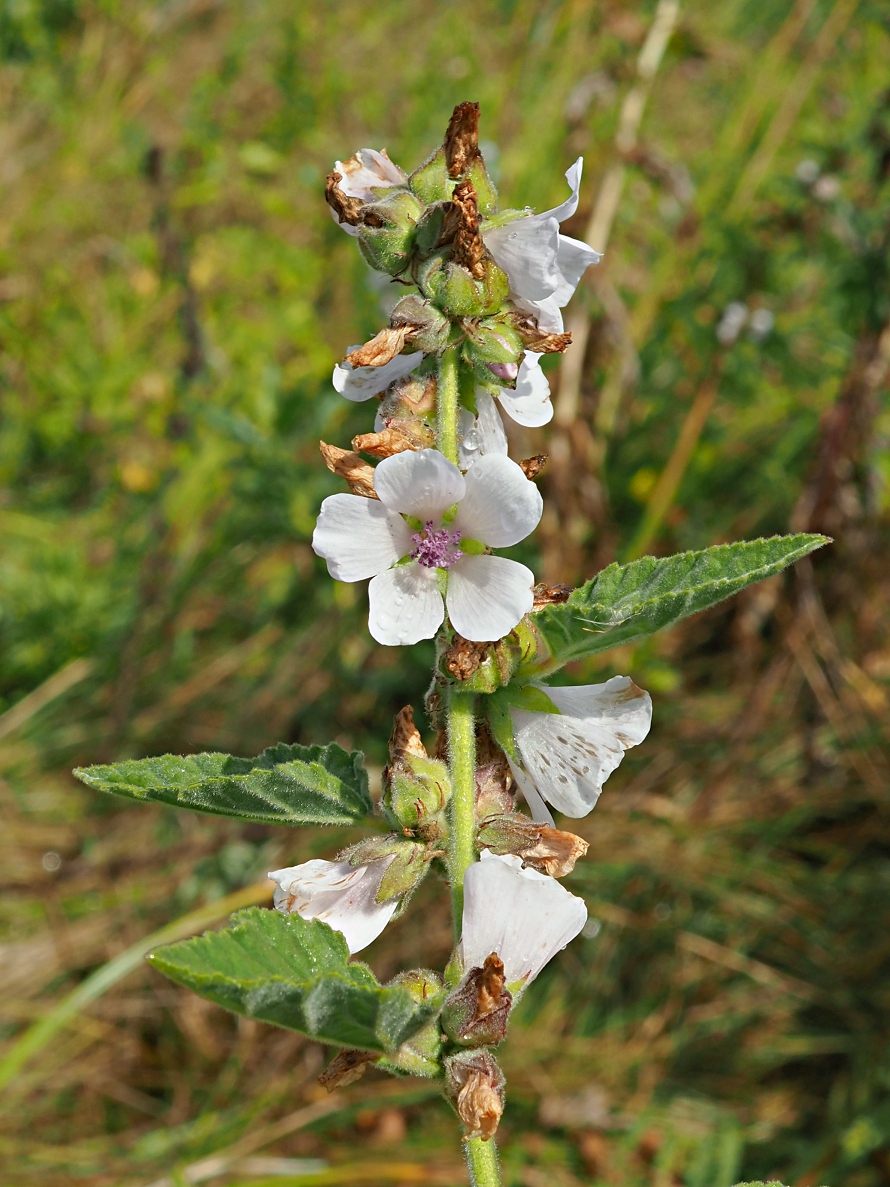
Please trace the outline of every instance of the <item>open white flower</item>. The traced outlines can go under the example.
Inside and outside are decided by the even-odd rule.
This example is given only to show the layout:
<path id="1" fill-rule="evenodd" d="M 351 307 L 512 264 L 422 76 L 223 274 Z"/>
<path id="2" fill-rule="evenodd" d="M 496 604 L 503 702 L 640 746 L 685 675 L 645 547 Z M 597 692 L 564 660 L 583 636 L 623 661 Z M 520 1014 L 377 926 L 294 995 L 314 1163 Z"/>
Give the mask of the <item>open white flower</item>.
<path id="1" fill-rule="evenodd" d="M 504 976 L 512 992 L 519 983 L 523 987 L 532 981 L 547 963 L 581 931 L 587 919 L 587 909 L 583 900 L 567 891 L 557 880 L 523 865 L 520 858 L 512 855 L 498 856 L 484 849 L 480 860 L 469 867 L 464 878 L 464 900 L 460 954 L 464 970 L 482 966 L 490 953 L 497 953 L 504 965 Z"/>
<path id="2" fill-rule="evenodd" d="M 551 210 L 517 219 L 505 225 L 482 230 L 484 242 L 497 264 L 506 272 L 510 282 L 510 295 L 517 307 L 535 317 L 541 329 L 549 334 L 563 331 L 561 310 L 571 298 L 584 271 L 602 258 L 600 253 L 581 241 L 559 234 L 559 224 L 574 214 L 578 205 L 583 158 L 579 158 L 565 174 L 573 193 L 566 201 Z"/>
<path id="3" fill-rule="evenodd" d="M 523 565 L 509 559 L 483 554 L 484 547 L 507 547 L 523 540 L 538 524 L 542 511 L 542 496 L 514 461 L 494 453 L 473 464 L 465 476 L 437 450 L 401 452 L 378 463 L 373 475 L 378 501 L 340 493 L 324 499 L 313 538 L 313 550 L 327 561 L 328 570 L 335 579 L 351 582 L 371 577 L 369 631 L 377 641 L 387 645 L 411 644 L 435 636 L 447 609 L 453 628 L 470 641 L 491 641 L 504 637 L 533 606 L 533 573 Z"/>
<path id="4" fill-rule="evenodd" d="M 382 392 L 393 382 L 406 376 L 416 369 L 424 359 L 423 351 L 414 353 L 396 355 L 391 361 L 381 366 L 363 366 L 355 367 L 348 362 L 338 363 L 334 369 L 332 379 L 335 390 L 346 398 L 354 402 L 365 401 Z M 353 345 L 349 350 L 359 349 Z"/>
<path id="5" fill-rule="evenodd" d="M 396 910 L 399 901 L 398 895 L 380 904 L 375 900 L 384 875 L 392 857 L 355 867 L 348 862 L 332 862 L 320 859 L 269 872 L 268 877 L 277 883 L 273 898 L 275 907 L 285 914 L 297 913 L 304 919 L 319 919 L 343 934 L 351 953 L 359 952 L 366 947 L 382 932 Z"/>
<path id="6" fill-rule="evenodd" d="M 346 162 L 336 161 L 333 169 L 342 176 L 338 186 L 345 196 L 359 199 L 364 202 L 373 202 L 376 196 L 372 190 L 404 185 L 408 177 L 401 168 L 392 162 L 384 149 L 380 151 L 364 147 Z M 351 236 L 357 236 L 358 227 L 340 221 L 332 208 L 331 213 L 340 226 Z"/>
<path id="7" fill-rule="evenodd" d="M 540 427 L 549 422 L 553 415 L 549 383 L 540 365 L 542 355 L 527 351 L 520 366 L 514 389 L 504 388 L 499 389 L 498 399 L 502 407 L 511 418 L 519 424 L 528 427 Z"/>
<path id="8" fill-rule="evenodd" d="M 606 779 L 618 767 L 626 751 L 644 740 L 651 725 L 652 708 L 650 696 L 625 676 L 616 676 L 601 684 L 573 687 L 539 686 L 558 710 L 558 714 L 510 708 L 517 759 L 508 759 L 514 777 L 536 820 L 554 824 L 545 800 L 565 815 L 574 818 L 585 816 L 594 808 Z"/>

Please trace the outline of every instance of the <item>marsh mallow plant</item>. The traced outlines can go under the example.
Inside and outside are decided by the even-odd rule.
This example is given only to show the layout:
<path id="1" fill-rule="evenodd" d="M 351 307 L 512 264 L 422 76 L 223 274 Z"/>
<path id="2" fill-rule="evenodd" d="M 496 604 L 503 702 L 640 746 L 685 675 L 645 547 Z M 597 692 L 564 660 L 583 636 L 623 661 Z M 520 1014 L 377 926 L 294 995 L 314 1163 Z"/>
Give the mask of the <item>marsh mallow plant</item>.
<path id="1" fill-rule="evenodd" d="M 495 1055 L 526 987 L 585 926 L 587 906 L 559 882 L 587 852 L 587 842 L 556 825 L 551 809 L 571 819 L 588 815 L 627 749 L 645 743 L 653 702 L 626 674 L 592 685 L 550 685 L 550 677 L 567 663 L 643 638 L 782 570 L 826 541 L 816 534 L 774 537 L 608 567 L 577 589 L 537 584 L 529 567 L 497 553 L 531 536 L 541 518 L 540 459 L 511 460 L 502 416 L 536 429 L 553 416 L 542 356 L 570 348 L 561 313 L 586 269 L 600 262 L 597 250 L 562 233 L 561 224 L 578 209 L 582 161 L 565 173 L 571 195 L 552 211 L 501 208 L 478 145 L 479 105 L 467 102 L 455 108 L 442 146 L 409 175 L 382 151 L 364 148 L 330 172 L 324 193 L 334 218 L 372 266 L 405 288 L 386 325 L 370 342 L 350 348 L 333 373 L 333 386 L 346 400 L 374 402 L 375 422 L 347 448 L 321 442 L 323 460 L 347 487 L 321 504 L 312 545 L 336 581 L 368 581 L 369 631 L 378 644 L 395 648 L 434 638 L 437 657 L 424 708 L 436 741 L 429 753 L 409 705 L 395 717 L 379 798 L 372 800 L 362 755 L 337 746 L 276 744 L 252 760 L 214 753 L 133 760 L 78 770 L 81 780 L 104 791 L 257 821 L 298 827 L 378 822 L 369 836 L 341 853 L 273 871 L 274 909 L 241 910 L 225 929 L 156 950 L 148 959 L 166 976 L 229 1009 L 342 1048 L 320 1079 L 329 1090 L 356 1080 L 370 1064 L 390 1074 L 436 1078 L 459 1119 L 472 1183 L 500 1182 L 494 1137 L 505 1107 L 506 1084 Z M 369 949 L 430 873 L 450 889 L 456 946 L 445 970 L 409 968 L 383 984 L 355 954 Z"/>

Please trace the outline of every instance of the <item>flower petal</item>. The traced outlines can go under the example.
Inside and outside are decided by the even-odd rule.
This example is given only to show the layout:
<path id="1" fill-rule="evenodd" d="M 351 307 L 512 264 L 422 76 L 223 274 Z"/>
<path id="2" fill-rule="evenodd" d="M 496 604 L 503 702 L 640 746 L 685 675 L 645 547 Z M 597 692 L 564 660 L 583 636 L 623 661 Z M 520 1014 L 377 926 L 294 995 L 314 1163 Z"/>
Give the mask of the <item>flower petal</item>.
<path id="1" fill-rule="evenodd" d="M 531 812 L 533 821 L 547 824 L 551 827 L 555 826 L 555 821 L 546 804 L 531 779 L 520 765 L 507 756 L 507 761 L 514 779 Z"/>
<path id="2" fill-rule="evenodd" d="M 392 382 L 405 376 L 417 368 L 424 358 L 423 352 L 415 352 L 398 355 L 385 365 L 377 367 L 368 366 L 354 367 L 346 362 L 335 365 L 332 380 L 335 390 L 348 399 L 354 402 L 362 402 L 385 390 Z"/>
<path id="3" fill-rule="evenodd" d="M 391 161 L 385 150 L 379 151 L 368 148 L 360 149 L 348 162 L 335 161 L 334 169 L 342 176 L 338 187 L 346 196 L 357 198 L 365 202 L 374 202 L 375 196 L 372 191 L 375 188 L 384 188 L 403 185 L 407 180 L 407 175 Z"/>
<path id="4" fill-rule="evenodd" d="M 443 599 L 438 589 L 437 570 L 423 567 L 414 561 L 375 576 L 369 585 L 369 629 L 372 636 L 379 643 L 390 646 L 408 645 L 433 637 L 444 619 Z"/>
<path id="5" fill-rule="evenodd" d="M 411 531 L 401 516 L 388 510 L 378 501 L 343 493 L 328 496 L 322 503 L 312 542 L 313 551 L 326 560 L 329 573 L 337 580 L 351 582 L 374 576 L 384 571 L 411 550 Z"/>
<path id="6" fill-rule="evenodd" d="M 555 218 L 560 222 L 564 221 L 572 216 L 576 212 L 579 202 L 579 196 L 583 165 L 583 157 L 579 157 L 565 173 L 565 177 L 572 191 L 571 196 L 557 207 L 543 213 L 543 215 Z"/>
<path id="7" fill-rule="evenodd" d="M 488 955 L 495 951 L 503 962 L 508 986 L 520 981 L 526 984 L 535 978 L 550 959 L 580 933 L 587 919 L 587 909 L 583 900 L 567 891 L 557 880 L 522 865 L 518 856 L 495 856 L 488 850 L 483 850 L 479 861 L 469 867 L 464 878 L 464 902 L 460 951 L 464 969 L 482 966 Z"/>
<path id="8" fill-rule="evenodd" d="M 449 570 L 446 600 L 449 615 L 453 628 L 468 640 L 478 642 L 495 641 L 507 635 L 532 608 L 534 575 L 529 569 L 519 563 L 503 557 L 465 554 Z"/>
<path id="9" fill-rule="evenodd" d="M 540 686 L 562 714 L 575 718 L 589 720 L 612 730 L 625 749 L 638 745 L 645 739 L 651 726 L 652 704 L 650 696 L 627 676 L 616 676 L 601 684 L 570 687 Z"/>
<path id="10" fill-rule="evenodd" d="M 511 300 L 518 310 L 529 315 L 535 319 L 540 330 L 546 333 L 562 333 L 565 329 L 560 305 L 556 301 L 555 294 L 539 301 L 522 300 L 511 296 Z"/>
<path id="11" fill-rule="evenodd" d="M 331 862 L 320 859 L 270 872 L 267 876 L 278 884 L 274 893 L 274 906 L 287 915 L 296 911 L 303 919 L 319 919 L 344 934 L 350 953 L 356 953 L 366 947 L 382 932 L 397 908 L 399 900 L 397 896 L 379 905 L 375 900 L 390 858 L 353 868 L 348 862 Z"/>
<path id="12" fill-rule="evenodd" d="M 596 251 L 586 243 L 560 234 L 558 247 L 557 266 L 560 277 L 559 285 L 552 297 L 560 308 L 566 305 L 573 295 L 582 275 L 590 265 L 599 263 L 602 258 L 602 253 Z"/>
<path id="13" fill-rule="evenodd" d="M 556 218 L 544 214 L 527 216 L 505 225 L 483 232 L 483 240 L 495 261 L 508 275 L 511 292 L 518 297 L 534 301 L 544 299 L 555 291 L 559 283 L 557 264 L 559 224 Z"/>
<path id="14" fill-rule="evenodd" d="M 491 547 L 508 547 L 514 545 L 534 531 L 540 520 L 543 508 L 542 498 L 534 482 L 530 481 L 518 465 L 503 454 L 490 454 L 479 459 L 468 471 L 465 477 L 466 492 L 459 505 L 453 526 L 461 531 L 464 536 L 481 541 Z"/>
<path id="15" fill-rule="evenodd" d="M 461 468 L 465 470 L 482 457 L 491 454 L 506 456 L 508 451 L 507 437 L 495 401 L 486 388 L 477 387 L 475 395 L 478 416 L 474 417 L 467 409 L 460 409 L 460 426 L 459 460 Z"/>
<path id="16" fill-rule="evenodd" d="M 501 387 L 498 397 L 502 406 L 509 416 L 518 423 L 528 427 L 539 427 L 549 422 L 553 415 L 553 408 L 550 397 L 549 381 L 540 366 L 541 355 L 526 351 L 514 391 Z"/>
<path id="17" fill-rule="evenodd" d="M 437 450 L 428 449 L 417 451 L 407 451 L 385 458 L 375 469 L 375 489 L 381 502 L 389 509 L 411 515 L 423 522 L 433 520 L 438 525 L 445 511 L 465 496 L 465 483 L 460 471 Z"/>
<path id="18" fill-rule="evenodd" d="M 604 685 L 572 689 L 545 687 L 546 694 L 561 711 L 559 715 L 511 709 L 515 745 L 525 770 L 533 781 L 539 794 L 559 811 L 570 817 L 579 818 L 590 812 L 598 800 L 604 782 L 622 761 L 626 749 L 639 743 L 646 736 L 651 718 L 651 700 L 626 677 L 615 677 Z"/>

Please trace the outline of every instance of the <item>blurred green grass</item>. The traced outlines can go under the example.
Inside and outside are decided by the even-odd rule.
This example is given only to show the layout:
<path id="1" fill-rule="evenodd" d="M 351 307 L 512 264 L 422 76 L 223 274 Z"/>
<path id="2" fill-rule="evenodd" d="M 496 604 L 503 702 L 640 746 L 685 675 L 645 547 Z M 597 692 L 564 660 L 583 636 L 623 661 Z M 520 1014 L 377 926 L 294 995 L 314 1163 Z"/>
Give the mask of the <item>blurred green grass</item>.
<path id="1" fill-rule="evenodd" d="M 683 6 L 634 145 L 619 162 L 614 137 L 655 5 L 559 0 L 352 3 L 1 0 L 0 36 L 0 793 L 3 875 L 0 1024 L 8 1045 L 103 964 L 163 925 L 255 881 L 267 867 L 336 851 L 346 831 L 304 836 L 107 801 L 72 783 L 70 767 L 129 755 L 217 748 L 251 755 L 275 740 L 358 745 L 379 766 L 394 711 L 423 697 L 432 651 L 378 649 L 366 634 L 364 593 L 330 581 L 308 546 L 318 502 L 337 487 L 317 456 L 318 437 L 341 445 L 368 426 L 367 407 L 348 405 L 329 386 L 333 361 L 377 329 L 384 292 L 325 211 L 321 184 L 333 160 L 369 143 L 411 168 L 438 142 L 454 102 L 480 100 L 490 158 L 505 200 L 542 206 L 562 199 L 562 171 L 583 152 L 586 184 L 571 232 L 583 236 L 602 180 L 621 162 L 625 181 L 605 261 L 576 299 L 572 323 L 590 332 L 575 406 L 545 436 L 515 433 L 515 454 L 550 451 L 546 515 L 530 558 L 545 580 L 574 580 L 642 546 L 661 552 L 805 526 L 836 536 L 831 554 L 668 635 L 578 668 L 572 680 L 629 672 L 656 695 L 656 725 L 583 826 L 591 856 L 573 880 L 596 921 L 532 988 L 503 1052 L 510 1088 L 502 1145 L 508 1183 L 727 1187 L 741 1177 L 873 1187 L 890 1182 L 888 1009 L 888 433 L 886 390 L 890 144 L 890 19 L 879 0 Z M 77 1014 L 5 1090 L 0 1152 L 9 1184 L 197 1182 L 195 1164 L 218 1154 L 214 1183 L 299 1182 L 297 1159 L 324 1159 L 332 1182 L 456 1182 L 463 1175 L 451 1116 L 417 1084 L 368 1079 L 328 1102 L 316 1090 L 324 1053 L 296 1037 L 236 1020 L 139 969 Z M 370 954 L 377 974 L 446 959 L 451 937 L 442 899 L 429 885 Z M 717 335 L 731 301 L 746 304 L 748 322 L 733 344 Z"/>

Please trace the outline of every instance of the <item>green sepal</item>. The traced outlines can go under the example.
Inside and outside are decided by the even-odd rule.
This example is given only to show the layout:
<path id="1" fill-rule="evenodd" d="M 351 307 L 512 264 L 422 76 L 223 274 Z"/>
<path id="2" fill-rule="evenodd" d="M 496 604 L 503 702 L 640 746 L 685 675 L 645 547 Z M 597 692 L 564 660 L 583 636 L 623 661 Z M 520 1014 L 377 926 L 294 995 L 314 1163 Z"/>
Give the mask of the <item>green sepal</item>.
<path id="1" fill-rule="evenodd" d="M 513 684 L 502 692 L 504 702 L 515 708 L 530 712 L 548 713 L 558 715 L 560 711 L 543 689 L 530 684 L 520 685 Z"/>
<path id="2" fill-rule="evenodd" d="M 484 276 L 477 281 L 467 270 L 450 259 L 450 247 L 435 253 L 414 270 L 415 280 L 423 295 L 429 298 L 449 317 L 455 319 L 475 319 L 490 316 L 500 311 L 509 294 L 509 281 L 505 273 L 488 257 L 483 262 Z"/>
<path id="3" fill-rule="evenodd" d="M 431 255 L 436 251 L 443 232 L 446 213 L 452 205 L 449 200 L 428 205 L 419 219 L 415 233 L 415 249 L 420 257 L 425 258 Z"/>
<path id="4" fill-rule="evenodd" d="M 448 178 L 444 149 L 440 147 L 408 177 L 407 184 L 411 191 L 427 206 L 440 202 L 449 202 L 458 180 Z"/>
<path id="5" fill-rule="evenodd" d="M 494 693 L 483 702 L 484 708 L 487 713 L 490 727 L 493 738 L 509 758 L 516 760 L 512 720 L 510 714 L 512 702 L 507 689 L 501 689 Z"/>
<path id="6" fill-rule="evenodd" d="M 488 218 L 496 212 L 498 196 L 496 188 L 489 175 L 482 156 L 478 156 L 474 160 L 466 174 L 472 183 L 477 193 L 477 201 L 479 214 L 483 218 Z"/>
<path id="7" fill-rule="evenodd" d="M 390 770 L 388 784 L 383 797 L 384 809 L 398 827 L 413 830 L 426 827 L 439 818 L 450 800 L 451 786 L 447 765 L 440 760 L 427 758 L 417 755 L 403 755 L 398 766 Z"/>
<path id="8" fill-rule="evenodd" d="M 419 350 L 428 355 L 442 351 L 448 344 L 452 328 L 448 319 L 429 301 L 416 294 L 410 294 L 399 301 L 390 313 L 390 324 L 394 327 L 410 324 L 413 328 L 410 350 L 415 351 Z"/>
<path id="9" fill-rule="evenodd" d="M 477 378 L 472 368 L 459 363 L 458 372 L 458 397 L 460 405 L 472 413 L 474 417 L 478 415 L 476 396 Z"/>
<path id="10" fill-rule="evenodd" d="M 378 1061 L 377 1066 L 396 1075 L 413 1075 L 430 1078 L 441 1074 L 440 1053 L 443 1039 L 435 1020 L 419 1030 L 401 1046 L 395 1055 Z M 419 1006 L 435 1002 L 438 1014 L 445 997 L 445 989 L 440 975 L 430 970 L 419 969 L 400 972 L 388 985 L 405 989 Z"/>
<path id="11" fill-rule="evenodd" d="M 357 822 L 373 811 L 361 752 L 347 752 L 333 742 L 326 747 L 277 744 L 253 759 L 239 758 L 220 753 L 203 753 L 189 756 L 167 755 L 75 769 L 74 776 L 92 788 L 134 799 L 162 803 L 258 822 L 296 826 L 313 824 L 345 825 Z"/>
<path id="12" fill-rule="evenodd" d="M 323 922 L 251 907 L 234 915 L 228 928 L 162 948 L 149 955 L 149 962 L 172 980 L 237 1013 L 308 1035 L 319 1041 L 391 1055 L 437 1016 L 442 998 L 433 995 L 420 1002 L 402 985 L 381 986 L 365 963 L 350 961 L 345 937 Z"/>
<path id="13" fill-rule="evenodd" d="M 381 904 L 392 898 L 413 893 L 428 871 L 428 845 L 414 841 L 399 834 L 367 838 L 339 854 L 340 860 L 347 861 L 355 867 L 389 859 L 387 866 L 374 901 Z"/>
<path id="14" fill-rule="evenodd" d="M 571 594 L 565 603 L 547 606 L 530 616 L 544 646 L 544 654 L 527 666 L 527 674 L 550 672 L 569 662 L 645 637 L 719 602 L 750 585 L 774 575 L 831 541 L 826 536 L 804 533 L 723 545 L 664 558 L 645 557 L 626 565 L 612 564 Z"/>
<path id="15" fill-rule="evenodd" d="M 474 323 L 464 323 L 467 336 L 462 348 L 462 362 L 473 370 L 479 380 L 485 382 L 491 379 L 492 373 L 488 367 L 488 363 L 515 363 L 518 367 L 524 351 L 523 344 L 512 323 L 505 317 L 490 317 Z M 499 386 L 515 387 L 515 380 L 511 383 L 505 380 Z"/>
<path id="16" fill-rule="evenodd" d="M 369 264 L 377 270 L 393 275 L 398 275 L 406 269 L 414 244 L 414 235 L 417 222 L 424 209 L 414 195 L 405 189 L 389 190 L 389 196 L 366 206 L 362 212 L 363 218 L 375 217 L 383 221 L 384 226 L 376 227 L 363 223 L 359 225 L 357 237 L 362 252 Z"/>

